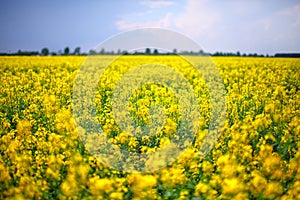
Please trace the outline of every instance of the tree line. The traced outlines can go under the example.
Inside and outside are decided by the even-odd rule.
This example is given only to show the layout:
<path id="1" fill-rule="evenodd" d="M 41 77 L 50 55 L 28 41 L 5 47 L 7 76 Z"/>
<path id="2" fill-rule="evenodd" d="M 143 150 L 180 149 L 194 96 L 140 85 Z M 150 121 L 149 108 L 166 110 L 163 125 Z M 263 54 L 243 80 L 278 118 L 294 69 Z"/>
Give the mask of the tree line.
<path id="1" fill-rule="evenodd" d="M 81 53 L 81 49 L 80 47 L 76 47 L 72 52 L 69 47 L 65 47 L 63 51 L 59 50 L 58 52 L 51 52 L 48 48 L 44 47 L 46 48 L 42 48 L 41 51 L 26 51 L 18 50 L 17 52 L 11 53 L 0 53 L 0 55 L 7 55 L 24 56 L 48 56 L 65 55 L 88 55 L 85 53 Z"/>
<path id="2" fill-rule="evenodd" d="M 123 50 L 119 49 L 116 51 L 110 50 L 112 51 L 108 51 L 103 48 L 97 51 L 97 50 L 92 49 L 87 53 L 81 52 L 81 48 L 79 47 L 74 48 L 72 52 L 69 47 L 65 47 L 63 51 L 59 50 L 58 52 L 49 51 L 47 47 L 43 48 L 39 51 L 26 51 L 18 50 L 17 52 L 13 53 L 0 53 L 0 55 L 5 55 L 28 56 L 47 56 L 66 55 L 64 56 L 71 55 L 191 55 L 214 56 L 231 56 L 254 57 L 295 57 L 299 58 L 300 54 L 298 53 L 277 53 L 273 56 L 261 54 L 253 53 L 241 53 L 238 51 L 234 53 L 232 52 L 224 52 L 218 51 L 214 53 L 209 53 L 202 50 L 196 51 L 179 51 L 175 49 L 174 48 L 172 52 L 160 52 L 156 49 L 153 49 L 147 48 L 143 51 L 138 51 L 130 52 L 126 50 Z"/>
<path id="3" fill-rule="evenodd" d="M 149 48 L 147 48 L 143 51 L 139 51 L 129 52 L 125 50 L 121 51 L 121 50 L 116 51 L 118 52 L 110 51 L 104 51 L 106 50 L 102 48 L 100 51 L 92 50 L 89 51 L 89 55 L 193 55 L 212 56 L 241 56 L 260 57 L 269 57 L 269 55 L 267 53 L 266 55 L 254 53 L 245 54 L 247 53 L 245 53 L 241 54 L 238 50 L 236 53 L 228 52 L 222 52 L 216 51 L 218 52 L 212 53 L 204 52 L 203 50 L 195 51 L 178 51 L 177 49 L 173 49 L 173 51 L 171 52 L 165 52 L 167 53 L 160 52 L 156 49 L 153 50 L 153 51 Z"/>

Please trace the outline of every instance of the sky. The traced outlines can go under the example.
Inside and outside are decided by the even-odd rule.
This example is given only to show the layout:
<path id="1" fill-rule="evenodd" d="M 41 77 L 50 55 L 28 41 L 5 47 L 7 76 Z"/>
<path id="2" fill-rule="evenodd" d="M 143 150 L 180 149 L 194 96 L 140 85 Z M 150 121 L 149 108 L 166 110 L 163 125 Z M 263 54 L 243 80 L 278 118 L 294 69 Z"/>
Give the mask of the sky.
<path id="1" fill-rule="evenodd" d="M 25 51 L 40 50 L 45 47 L 54 52 L 62 51 L 67 46 L 72 50 L 78 46 L 86 53 L 105 40 L 123 32 L 140 28 L 163 28 L 176 31 L 185 35 L 199 44 L 204 51 L 213 53 L 217 51 L 268 54 L 273 55 L 280 52 L 300 52 L 300 0 L 254 0 L 250 1 L 242 0 L 163 0 L 116 0 L 112 1 L 92 0 L 54 0 L 50 1 L 42 0 L 1 0 L 0 5 L 0 52 L 15 52 L 20 49 Z"/>

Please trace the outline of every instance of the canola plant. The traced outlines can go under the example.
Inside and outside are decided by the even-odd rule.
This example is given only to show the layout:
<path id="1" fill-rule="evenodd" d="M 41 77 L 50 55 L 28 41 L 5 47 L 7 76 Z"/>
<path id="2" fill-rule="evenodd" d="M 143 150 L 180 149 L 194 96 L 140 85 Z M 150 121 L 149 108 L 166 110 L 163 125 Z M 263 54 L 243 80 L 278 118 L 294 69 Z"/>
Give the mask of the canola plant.
<path id="1" fill-rule="evenodd" d="M 86 137 L 81 135 L 82 131 L 76 122 L 72 106 L 75 81 L 80 69 L 86 58 L 79 56 L 33 57 L 4 57 L 0 58 L 0 182 L 0 199 L 9 199 L 169 199 L 300 199 L 300 59 L 273 58 L 213 57 L 212 61 L 217 67 L 223 82 L 226 99 L 226 116 L 216 143 L 204 156 L 199 156 L 199 150 L 208 132 L 212 117 L 212 109 L 211 94 L 205 82 L 193 67 L 183 62 L 175 56 L 123 56 L 107 68 L 100 78 L 94 96 L 95 113 L 104 136 L 110 143 L 125 151 L 147 155 L 165 148 L 175 139 L 182 139 L 176 132 L 183 117 L 176 91 L 169 89 L 163 85 L 152 83 L 146 84 L 133 91 L 126 105 L 128 111 L 126 115 L 118 111 L 118 119 L 130 118 L 136 127 L 119 125 L 113 111 L 113 92 L 116 85 L 123 75 L 134 66 L 148 62 L 153 63 L 162 63 L 178 71 L 187 79 L 195 94 L 200 115 L 197 121 L 197 131 L 191 144 L 178 158 L 166 163 L 158 163 L 165 160 L 152 158 L 148 164 L 162 164 L 159 169 L 144 173 L 138 173 L 119 170 L 107 165 L 99 159 L 90 150 L 97 146 L 102 152 L 101 139 L 95 134 L 90 134 Z M 154 129 L 152 134 L 148 135 L 143 132 L 143 126 L 151 124 L 155 119 L 161 125 L 161 129 Z M 151 109 L 157 109 L 158 104 L 163 112 L 156 112 Z M 85 96 L 81 96 L 78 102 L 85 102 Z M 139 162 L 134 159 L 122 163 Z M 79 124 L 85 122 L 83 118 L 79 118 Z M 83 108 L 81 115 L 86 115 Z M 110 155 L 116 152 L 105 152 Z"/>

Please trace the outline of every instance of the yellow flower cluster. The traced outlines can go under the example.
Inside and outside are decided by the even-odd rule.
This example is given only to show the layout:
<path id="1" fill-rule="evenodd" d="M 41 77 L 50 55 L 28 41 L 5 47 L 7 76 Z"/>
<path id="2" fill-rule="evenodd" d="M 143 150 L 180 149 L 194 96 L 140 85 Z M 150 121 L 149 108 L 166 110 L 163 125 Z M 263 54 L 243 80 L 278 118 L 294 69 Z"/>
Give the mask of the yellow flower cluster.
<path id="1" fill-rule="evenodd" d="M 128 108 L 130 116 L 120 116 L 130 118 L 136 126 L 128 126 L 123 131 L 118 125 L 114 118 L 111 101 L 115 85 L 132 66 L 148 63 L 163 63 L 180 72 L 192 86 L 198 101 L 200 114 L 199 129 L 191 146 L 177 160 L 166 166 L 161 162 L 162 168 L 148 173 L 129 173 L 111 168 L 103 163 L 87 150 L 90 145 L 101 150 L 101 139 L 96 133 L 88 135 L 86 147 L 78 134 L 80 127 L 76 127 L 72 109 L 72 95 L 74 82 L 79 69 L 85 58 L 78 56 L 57 57 L 0 57 L 0 133 L 0 199 L 168 199 L 300 199 L 300 59 L 221 57 L 214 57 L 213 61 L 218 68 L 223 79 L 226 92 L 226 121 L 216 144 L 203 158 L 199 153 L 201 145 L 207 133 L 211 119 L 211 106 L 210 95 L 204 81 L 194 68 L 174 56 L 123 56 L 105 70 L 99 82 L 95 98 L 97 118 L 108 140 L 123 150 L 147 155 L 165 148 L 174 140 L 183 139 L 176 133 L 182 118 L 179 101 L 174 91 L 162 85 L 150 83 L 135 90 L 129 100 Z M 154 111 L 158 104 L 162 108 L 165 120 L 161 128 L 153 129 L 154 135 L 145 135 L 142 128 L 163 117 Z M 158 159 L 151 160 L 150 165 L 164 161 Z"/>

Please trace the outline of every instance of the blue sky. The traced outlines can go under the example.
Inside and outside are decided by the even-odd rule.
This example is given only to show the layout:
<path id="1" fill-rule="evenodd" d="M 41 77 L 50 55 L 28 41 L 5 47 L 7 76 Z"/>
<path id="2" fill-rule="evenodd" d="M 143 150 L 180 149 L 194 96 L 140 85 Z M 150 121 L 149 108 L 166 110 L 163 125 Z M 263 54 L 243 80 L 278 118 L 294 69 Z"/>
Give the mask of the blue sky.
<path id="1" fill-rule="evenodd" d="M 26 50 L 40 50 L 44 47 L 48 47 L 52 51 L 63 50 L 64 47 L 69 46 L 71 50 L 78 46 L 84 51 L 94 48 L 103 40 L 125 31 L 146 27 L 159 27 L 174 30 L 186 35 L 198 43 L 205 51 L 212 52 L 218 51 L 272 54 L 279 52 L 300 52 L 300 2 L 296 0 L 255 0 L 251 1 L 241 0 L 181 0 L 177 1 L 167 0 L 158 0 L 154 1 L 146 0 L 112 1 L 90 0 L 54 0 L 50 1 L 38 0 L 2 0 L 0 4 L 0 52 L 15 52 L 19 49 Z"/>

